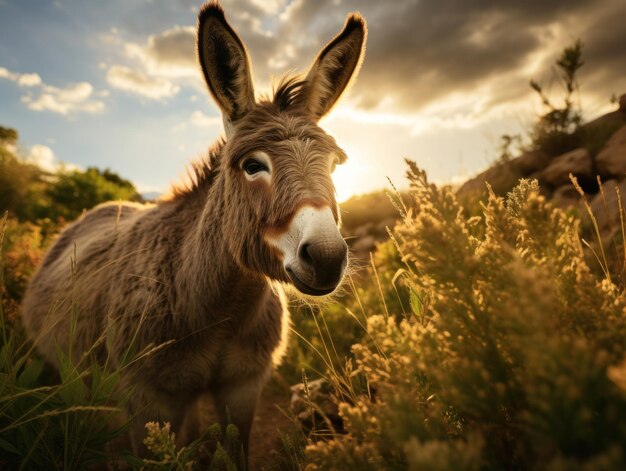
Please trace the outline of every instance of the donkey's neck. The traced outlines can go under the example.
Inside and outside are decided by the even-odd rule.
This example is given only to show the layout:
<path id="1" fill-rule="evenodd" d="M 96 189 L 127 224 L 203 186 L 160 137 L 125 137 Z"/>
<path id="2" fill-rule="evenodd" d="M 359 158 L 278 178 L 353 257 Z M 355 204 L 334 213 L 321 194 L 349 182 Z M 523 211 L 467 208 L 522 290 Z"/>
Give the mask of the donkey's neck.
<path id="1" fill-rule="evenodd" d="M 202 207 L 201 211 L 196 210 L 194 216 L 187 219 L 189 229 L 182 246 L 183 254 L 178 283 L 178 308 L 185 311 L 184 316 L 188 319 L 190 328 L 199 329 L 213 323 L 228 323 L 232 321 L 238 325 L 246 319 L 259 313 L 269 290 L 268 283 L 262 275 L 257 275 L 240 267 L 230 252 L 223 224 L 224 218 L 224 198 L 223 181 L 218 177 L 206 194 L 204 204 L 195 206 Z"/>

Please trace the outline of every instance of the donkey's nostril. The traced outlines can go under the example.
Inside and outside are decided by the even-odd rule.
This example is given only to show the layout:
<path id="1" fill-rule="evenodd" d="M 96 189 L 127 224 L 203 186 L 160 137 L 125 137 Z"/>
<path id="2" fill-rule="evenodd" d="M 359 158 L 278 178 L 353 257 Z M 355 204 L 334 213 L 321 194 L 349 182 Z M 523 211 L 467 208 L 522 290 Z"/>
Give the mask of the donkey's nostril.
<path id="1" fill-rule="evenodd" d="M 314 265 L 314 260 L 309 251 L 310 247 L 310 243 L 301 243 L 300 246 L 298 250 L 299 252 L 299 256 L 300 260 L 308 265 Z"/>

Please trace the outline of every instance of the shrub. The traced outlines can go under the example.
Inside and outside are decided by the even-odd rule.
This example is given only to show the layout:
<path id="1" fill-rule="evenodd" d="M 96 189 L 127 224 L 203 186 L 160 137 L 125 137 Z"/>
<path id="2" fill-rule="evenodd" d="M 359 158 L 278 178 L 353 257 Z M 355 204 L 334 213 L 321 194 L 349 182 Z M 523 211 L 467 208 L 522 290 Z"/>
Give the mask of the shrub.
<path id="1" fill-rule="evenodd" d="M 561 85 L 563 92 L 562 103 L 556 104 L 551 100 L 543 86 L 535 80 L 531 80 L 530 85 L 540 98 L 546 112 L 539 117 L 531 132 L 531 138 L 534 148 L 540 149 L 554 156 L 558 155 L 578 147 L 581 143 L 580 126 L 582 122 L 582 113 L 579 101 L 575 101 L 575 94 L 579 88 L 577 78 L 578 71 L 585 64 L 582 60 L 583 43 L 580 39 L 564 49 L 556 63 L 555 79 Z"/>
<path id="2" fill-rule="evenodd" d="M 50 201 L 49 216 L 56 219 L 61 218 L 71 220 L 81 215 L 84 210 L 91 209 L 99 203 L 118 200 L 142 201 L 133 184 L 106 169 L 104 171 L 91 167 L 84 171 L 76 170 L 65 172 L 59 172 L 54 180 L 45 191 Z"/>
<path id="3" fill-rule="evenodd" d="M 4 261 L 3 270 L 5 294 L 5 301 L 11 304 L 11 312 L 16 311 L 16 306 L 21 300 L 28 282 L 38 266 L 43 256 L 43 252 L 50 239 L 42 233 L 42 228 L 31 223 L 20 223 L 16 220 L 6 218 L 4 225 L 4 236 L 0 245 Z"/>
<path id="4" fill-rule="evenodd" d="M 427 181 L 425 173 L 410 162 L 409 178 L 417 212 L 406 216 L 394 234 L 404 261 L 407 280 L 420 298 L 411 303 L 411 316 L 374 315 L 367 318 L 367 334 L 353 349 L 356 370 L 348 376 L 335 369 L 336 383 L 351 384 L 358 375 L 370 386 L 350 401 L 337 389 L 337 397 L 344 398 L 340 408 L 348 434 L 308 445 L 308 457 L 321 469 L 407 469 L 451 470 L 470 469 L 492 470 L 513 469 L 623 469 L 626 465 L 626 363 L 623 358 L 626 352 L 626 295 L 607 279 L 596 279 L 585 262 L 576 220 L 550 205 L 539 195 L 537 182 L 523 181 L 504 199 L 492 194 L 484 207 L 484 217 L 467 219 L 451 191 L 438 189 Z"/>
<path id="5" fill-rule="evenodd" d="M 9 316 L 4 307 L 13 308 L 15 299 L 7 297 L 4 288 L 4 259 L 0 250 L 0 333 L 2 340 L 0 351 L 0 467 L 11 469 L 81 469 L 110 461 L 114 455 L 107 453 L 106 447 L 120 434 L 124 427 L 114 426 L 124 401 L 118 390 L 119 374 L 117 370 L 97 365 L 88 355 L 78 364 L 74 363 L 66 352 L 59 352 L 59 366 L 58 376 L 44 368 L 44 363 L 27 340 L 17 316 Z M 32 260 L 26 256 L 26 261 L 17 258 L 12 275 L 19 274 L 21 263 L 28 272 L 32 269 Z M 6 216 L 0 223 L 0 249 L 6 231 L 7 221 Z M 19 278 L 16 285 L 21 286 Z"/>
<path id="6" fill-rule="evenodd" d="M 43 191 L 46 184 L 43 178 L 44 174 L 41 169 L 18 158 L 9 148 L 4 146 L 0 139 L 0 217 L 5 211 L 9 211 L 12 216 L 24 220 L 35 220 L 43 205 Z"/>

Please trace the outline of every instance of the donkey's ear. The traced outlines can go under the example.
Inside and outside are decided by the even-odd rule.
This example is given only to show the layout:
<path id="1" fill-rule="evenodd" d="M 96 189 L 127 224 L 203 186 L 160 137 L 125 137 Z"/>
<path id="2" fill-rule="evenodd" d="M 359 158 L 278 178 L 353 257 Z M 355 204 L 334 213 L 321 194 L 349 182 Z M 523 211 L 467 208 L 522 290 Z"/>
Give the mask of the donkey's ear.
<path id="1" fill-rule="evenodd" d="M 217 1 L 212 1 L 201 6 L 198 21 L 197 52 L 203 73 L 211 93 L 221 109 L 227 121 L 235 121 L 247 113 L 253 106 L 255 102 L 251 74 L 251 67 L 244 44 L 225 19 L 224 11 Z"/>
<path id="2" fill-rule="evenodd" d="M 353 13 L 348 16 L 342 31 L 323 48 L 312 65 L 306 77 L 306 81 L 304 98 L 306 108 L 317 120 L 330 110 L 348 86 L 352 78 L 356 76 L 364 56 L 367 33 L 367 27 L 364 19 L 359 13 Z"/>

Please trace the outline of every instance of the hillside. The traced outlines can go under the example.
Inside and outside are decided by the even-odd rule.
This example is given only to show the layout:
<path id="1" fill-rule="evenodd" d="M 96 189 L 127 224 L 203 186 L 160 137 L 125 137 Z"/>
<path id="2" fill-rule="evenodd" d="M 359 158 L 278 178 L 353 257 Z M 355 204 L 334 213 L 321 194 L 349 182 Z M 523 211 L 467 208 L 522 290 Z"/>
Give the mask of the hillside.
<path id="1" fill-rule="evenodd" d="M 554 206 L 579 212 L 582 208 L 580 195 L 570 180 L 570 174 L 575 177 L 595 213 L 601 214 L 599 220 L 601 232 L 612 236 L 619 225 L 619 213 L 617 209 L 616 187 L 622 194 L 626 194 L 626 94 L 621 96 L 618 109 L 581 126 L 576 132 L 566 136 L 559 153 L 550 152 L 540 147 L 531 148 L 509 160 L 497 162 L 486 170 L 467 181 L 458 188 L 457 195 L 467 206 L 472 206 L 471 202 L 487 197 L 487 182 L 497 195 L 504 195 L 512 189 L 521 178 L 537 179 L 543 195 L 553 202 Z M 600 182 L 602 182 L 604 196 L 600 190 Z M 608 208 L 608 214 L 604 210 L 605 203 Z"/>

